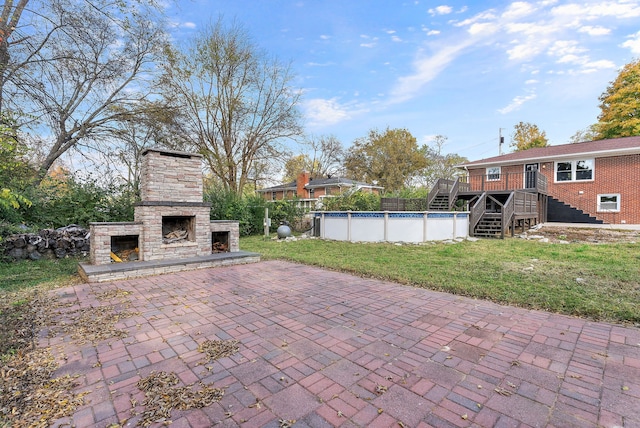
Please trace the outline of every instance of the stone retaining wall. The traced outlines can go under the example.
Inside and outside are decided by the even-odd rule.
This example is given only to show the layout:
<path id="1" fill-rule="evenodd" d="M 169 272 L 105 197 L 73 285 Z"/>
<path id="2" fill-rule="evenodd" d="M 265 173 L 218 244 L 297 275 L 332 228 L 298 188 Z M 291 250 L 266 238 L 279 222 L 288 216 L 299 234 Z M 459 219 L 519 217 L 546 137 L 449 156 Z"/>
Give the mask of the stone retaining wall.
<path id="1" fill-rule="evenodd" d="M 4 239 L 0 244 L 0 253 L 9 258 L 15 260 L 21 260 L 28 259 L 33 260 L 63 258 L 69 256 L 85 256 L 90 252 L 89 232 L 87 229 L 74 225 L 68 226 L 56 229 L 44 229 L 36 233 L 25 233 L 12 235 Z"/>

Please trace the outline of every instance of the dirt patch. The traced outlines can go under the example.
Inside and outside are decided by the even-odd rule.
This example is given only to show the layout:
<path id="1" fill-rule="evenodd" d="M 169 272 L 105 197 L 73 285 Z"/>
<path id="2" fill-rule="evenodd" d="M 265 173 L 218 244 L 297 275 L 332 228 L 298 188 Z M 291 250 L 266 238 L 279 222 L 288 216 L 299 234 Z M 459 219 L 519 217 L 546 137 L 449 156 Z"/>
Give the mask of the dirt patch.
<path id="1" fill-rule="evenodd" d="M 610 243 L 635 243 L 640 242 L 640 231 L 636 230 L 627 230 L 604 228 L 595 228 L 552 226 L 544 225 L 539 228 L 533 229 L 526 232 L 523 236 L 530 239 L 535 236 L 546 238 L 551 242 L 560 243 L 560 242 L 581 243 L 595 244 Z"/>

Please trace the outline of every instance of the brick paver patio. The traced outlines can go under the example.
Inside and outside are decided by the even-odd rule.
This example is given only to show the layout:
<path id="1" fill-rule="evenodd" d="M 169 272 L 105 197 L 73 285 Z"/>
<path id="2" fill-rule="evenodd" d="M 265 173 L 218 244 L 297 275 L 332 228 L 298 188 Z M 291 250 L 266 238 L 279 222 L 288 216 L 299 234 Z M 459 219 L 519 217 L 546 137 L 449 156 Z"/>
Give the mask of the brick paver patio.
<path id="1" fill-rule="evenodd" d="M 56 290 L 62 301 L 72 304 L 63 311 L 93 306 L 122 304 L 122 297 L 99 301 L 96 296 L 111 289 L 127 290 L 128 310 L 141 313 L 117 324 L 129 336 L 105 340 L 95 344 L 78 344 L 67 336 L 41 334 L 40 345 L 49 346 L 60 359 L 60 373 L 78 374 L 78 391 L 87 391 L 86 404 L 71 417 L 57 422 L 56 426 L 135 426 L 142 417 L 131 412 L 133 402 L 139 414 L 144 396 L 136 383 L 153 371 L 175 372 L 185 386 L 201 381 L 225 388 L 223 400 L 204 408 L 172 411 L 172 427 L 286 426 L 285 421 L 295 420 L 298 427 L 547 427 L 640 427 L 640 329 L 521 309 L 279 261 L 179 273 L 111 283 L 87 284 Z M 239 352 L 205 365 L 198 344 L 214 339 L 239 339 Z"/>

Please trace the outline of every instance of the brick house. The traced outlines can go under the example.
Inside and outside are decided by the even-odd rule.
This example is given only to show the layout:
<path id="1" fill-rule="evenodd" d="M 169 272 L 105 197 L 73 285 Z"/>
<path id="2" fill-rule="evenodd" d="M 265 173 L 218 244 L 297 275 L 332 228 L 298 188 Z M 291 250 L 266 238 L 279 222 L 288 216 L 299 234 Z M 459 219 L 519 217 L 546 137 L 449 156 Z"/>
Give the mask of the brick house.
<path id="1" fill-rule="evenodd" d="M 526 150 L 466 163 L 459 166 L 465 170 L 472 190 L 513 189 L 531 189 L 535 187 L 534 181 L 537 172 L 545 178 L 546 186 L 545 193 L 548 197 L 546 211 L 542 221 L 560 221 L 597 222 L 615 224 L 640 224 L 640 136 L 551 146 Z M 576 211 L 582 211 L 587 217 L 581 216 Z M 572 217 L 571 208 L 574 212 Z"/>
<path id="2" fill-rule="evenodd" d="M 534 148 L 466 163 L 458 166 L 464 173 L 457 180 L 438 179 L 427 197 L 428 210 L 449 210 L 463 208 L 469 211 L 469 232 L 470 236 L 504 237 L 506 232 L 514 233 L 517 228 L 525 228 L 539 222 L 631 224 L 640 224 L 640 136 Z"/>
<path id="3" fill-rule="evenodd" d="M 291 200 L 297 198 L 305 208 L 315 208 L 317 202 L 326 197 L 334 196 L 342 193 L 347 190 L 355 189 L 366 192 L 378 194 L 383 190 L 383 187 L 372 184 L 365 183 L 342 177 L 323 177 L 315 178 L 311 177 L 309 172 L 303 171 L 297 177 L 295 181 L 280 185 L 258 190 L 257 191 L 266 200 Z"/>

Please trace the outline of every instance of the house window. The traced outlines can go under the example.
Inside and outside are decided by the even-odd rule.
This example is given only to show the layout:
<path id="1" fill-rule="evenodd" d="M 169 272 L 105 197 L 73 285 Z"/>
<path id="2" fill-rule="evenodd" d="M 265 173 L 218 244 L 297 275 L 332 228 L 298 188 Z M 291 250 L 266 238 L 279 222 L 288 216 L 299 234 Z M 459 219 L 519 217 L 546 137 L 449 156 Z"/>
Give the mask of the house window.
<path id="1" fill-rule="evenodd" d="M 277 198 L 277 192 L 273 191 L 271 197 L 272 195 L 272 200 L 276 200 Z"/>
<path id="2" fill-rule="evenodd" d="M 310 198 L 314 198 L 315 196 L 315 189 L 310 189 L 309 192 L 309 196 Z"/>
<path id="3" fill-rule="evenodd" d="M 601 194 L 597 196 L 597 204 L 598 202 L 597 211 L 600 212 L 620 212 L 620 194 Z"/>
<path id="4" fill-rule="evenodd" d="M 500 180 L 501 168 L 502 167 L 488 167 L 490 168 L 486 168 L 487 180 L 490 181 L 496 181 Z"/>
<path id="5" fill-rule="evenodd" d="M 593 159 L 586 159 L 588 160 L 564 161 L 555 163 L 556 178 L 556 182 L 571 181 L 578 181 L 593 180 Z"/>

